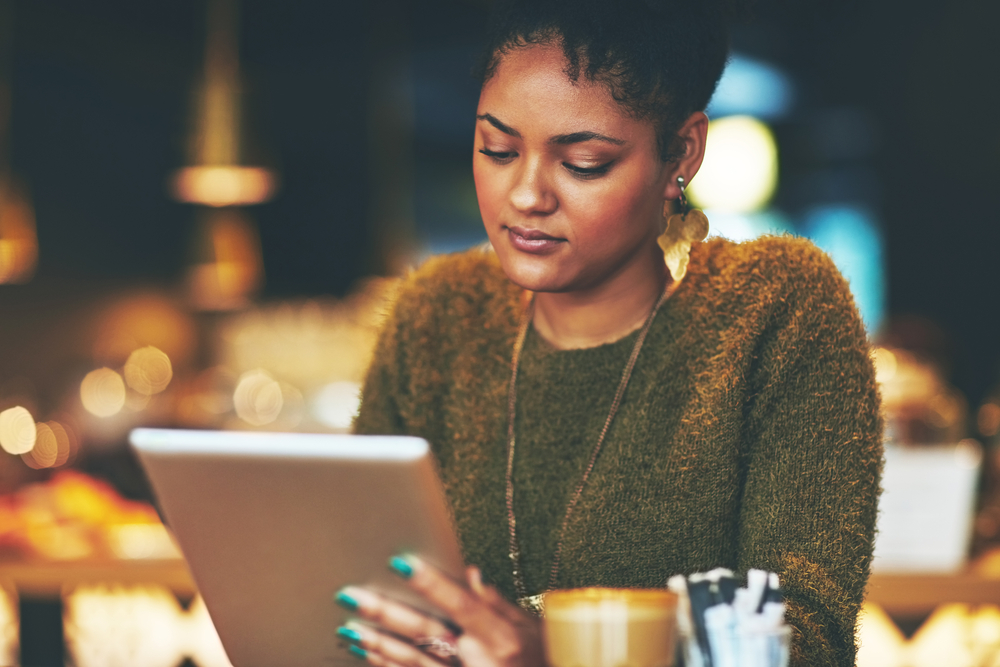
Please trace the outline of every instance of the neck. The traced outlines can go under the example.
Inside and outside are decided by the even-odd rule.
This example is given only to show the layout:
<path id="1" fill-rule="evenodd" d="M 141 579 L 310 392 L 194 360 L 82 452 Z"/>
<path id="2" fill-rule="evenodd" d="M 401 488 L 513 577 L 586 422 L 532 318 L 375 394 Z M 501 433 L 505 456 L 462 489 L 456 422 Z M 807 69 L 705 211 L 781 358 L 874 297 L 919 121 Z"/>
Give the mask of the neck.
<path id="1" fill-rule="evenodd" d="M 664 291 L 666 275 L 661 255 L 657 263 L 652 263 L 646 270 L 623 276 L 591 289 L 562 293 L 536 293 L 535 298 L 533 324 L 538 334 L 556 349 L 577 349 L 594 347 L 619 340 L 642 326 Z"/>

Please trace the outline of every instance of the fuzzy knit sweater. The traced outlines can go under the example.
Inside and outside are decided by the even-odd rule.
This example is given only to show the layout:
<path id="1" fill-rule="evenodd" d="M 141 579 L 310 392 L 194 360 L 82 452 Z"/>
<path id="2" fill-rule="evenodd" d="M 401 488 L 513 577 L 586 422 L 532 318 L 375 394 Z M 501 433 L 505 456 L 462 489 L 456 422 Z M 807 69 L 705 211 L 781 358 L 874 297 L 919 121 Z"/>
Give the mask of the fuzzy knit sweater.
<path id="1" fill-rule="evenodd" d="M 780 573 L 793 632 L 792 665 L 854 665 L 855 626 L 871 562 L 882 454 L 879 398 L 865 333 L 846 282 L 824 254 L 802 239 L 766 237 L 743 245 L 717 239 L 694 246 L 686 278 L 654 320 L 626 393 L 589 480 L 565 532 L 557 586 L 663 587 L 670 575 L 727 567 L 740 572 L 761 567 Z M 411 434 L 426 438 L 434 449 L 466 559 L 511 600 L 515 597 L 510 564 L 504 478 L 511 354 L 522 309 L 521 290 L 508 281 L 493 254 L 477 250 L 431 260 L 405 280 L 381 336 L 364 387 L 355 431 L 372 434 Z M 563 515 L 603 425 L 637 333 L 597 348 L 557 351 L 530 329 L 518 374 L 514 487 L 518 534 L 529 595 L 545 590 Z"/>

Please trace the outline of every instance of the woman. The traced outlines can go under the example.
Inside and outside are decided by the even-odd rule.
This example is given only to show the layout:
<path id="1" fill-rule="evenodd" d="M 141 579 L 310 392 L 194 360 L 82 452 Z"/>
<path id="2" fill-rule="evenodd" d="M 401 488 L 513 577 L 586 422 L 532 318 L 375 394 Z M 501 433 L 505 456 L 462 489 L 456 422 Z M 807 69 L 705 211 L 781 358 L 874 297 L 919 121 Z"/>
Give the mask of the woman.
<path id="1" fill-rule="evenodd" d="M 864 332 L 846 284 L 826 257 L 803 239 L 769 238 L 738 245 L 720 239 L 690 245 L 692 215 L 665 220 L 702 164 L 707 127 L 706 106 L 726 60 L 723 20 L 701 6 L 527 0 L 498 8 L 492 26 L 477 114 L 473 167 L 482 217 L 494 252 L 475 251 L 433 260 L 407 278 L 380 340 L 355 427 L 359 433 L 404 433 L 426 437 L 435 449 L 469 568 L 467 582 L 452 582 L 414 556 L 393 560 L 393 567 L 462 629 L 457 640 L 450 627 L 362 589 L 348 588 L 338 598 L 367 622 L 340 629 L 372 665 L 431 665 L 458 655 L 468 665 L 542 664 L 538 619 L 525 609 L 545 590 L 593 585 L 663 587 L 670 575 L 724 567 L 769 569 L 780 573 L 793 629 L 793 665 L 852 665 L 855 653 L 854 626 L 870 564 L 881 454 L 878 398 Z"/>

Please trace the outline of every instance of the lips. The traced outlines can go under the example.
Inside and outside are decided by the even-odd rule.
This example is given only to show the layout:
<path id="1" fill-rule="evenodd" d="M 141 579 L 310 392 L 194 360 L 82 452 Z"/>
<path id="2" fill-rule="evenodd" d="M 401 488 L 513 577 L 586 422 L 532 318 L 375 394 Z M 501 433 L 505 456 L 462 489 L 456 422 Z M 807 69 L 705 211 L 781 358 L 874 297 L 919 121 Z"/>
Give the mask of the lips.
<path id="1" fill-rule="evenodd" d="M 527 240 L 564 240 L 547 234 L 546 234 L 538 230 L 528 229 L 514 226 L 508 228 L 512 233 Z"/>
<path id="2" fill-rule="evenodd" d="M 566 241 L 566 239 L 555 237 L 535 229 L 530 229 L 514 226 L 508 226 L 507 230 L 511 244 L 517 249 L 532 254 L 542 254 L 550 252 Z"/>

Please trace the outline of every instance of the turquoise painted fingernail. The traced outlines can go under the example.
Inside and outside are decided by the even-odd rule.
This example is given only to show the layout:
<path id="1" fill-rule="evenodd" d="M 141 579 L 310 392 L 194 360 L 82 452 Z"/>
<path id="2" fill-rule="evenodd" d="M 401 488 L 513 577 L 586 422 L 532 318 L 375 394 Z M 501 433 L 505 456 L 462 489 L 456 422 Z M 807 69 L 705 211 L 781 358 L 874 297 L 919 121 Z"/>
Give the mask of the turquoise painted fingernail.
<path id="1" fill-rule="evenodd" d="M 353 656 L 363 660 L 367 660 L 367 652 L 366 650 L 352 644 L 348 646 L 348 650 Z"/>
<path id="2" fill-rule="evenodd" d="M 347 594 L 343 591 L 338 591 L 334 598 L 335 602 L 350 611 L 356 611 L 359 606 L 358 602 L 352 597 Z"/>
<path id="3" fill-rule="evenodd" d="M 362 640 L 361 635 L 356 631 L 345 626 L 337 627 L 337 634 L 342 637 L 354 643 L 360 643 Z"/>
<path id="4" fill-rule="evenodd" d="M 395 556 L 390 559 L 389 564 L 390 568 L 404 578 L 407 579 L 411 578 L 413 574 L 413 567 L 403 557 Z"/>

